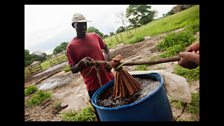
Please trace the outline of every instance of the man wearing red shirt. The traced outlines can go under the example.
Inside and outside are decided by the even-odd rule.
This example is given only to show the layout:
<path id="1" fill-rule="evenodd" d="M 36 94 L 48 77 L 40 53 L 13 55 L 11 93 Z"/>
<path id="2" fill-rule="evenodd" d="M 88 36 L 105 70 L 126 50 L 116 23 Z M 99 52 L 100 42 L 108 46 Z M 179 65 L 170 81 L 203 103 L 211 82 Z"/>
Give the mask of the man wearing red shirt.
<path id="1" fill-rule="evenodd" d="M 115 78 L 113 74 L 110 70 L 108 72 L 106 69 L 107 66 L 105 64 L 101 64 L 97 67 L 98 69 L 98 73 L 96 68 L 91 61 L 96 60 L 105 60 L 109 61 L 110 59 L 109 54 L 109 50 L 106 45 L 103 41 L 97 34 L 93 33 L 86 33 L 87 27 L 87 21 L 83 15 L 78 13 L 77 13 L 73 15 L 72 21 L 72 25 L 76 30 L 77 36 L 72 39 L 71 41 L 67 46 L 66 53 L 68 61 L 71 67 L 71 71 L 74 73 L 80 72 L 83 78 L 84 78 L 84 82 L 86 86 L 88 93 L 90 97 L 91 98 L 94 93 L 100 86 L 105 84 L 111 80 Z M 105 59 L 102 50 L 103 48 L 105 55 Z"/>

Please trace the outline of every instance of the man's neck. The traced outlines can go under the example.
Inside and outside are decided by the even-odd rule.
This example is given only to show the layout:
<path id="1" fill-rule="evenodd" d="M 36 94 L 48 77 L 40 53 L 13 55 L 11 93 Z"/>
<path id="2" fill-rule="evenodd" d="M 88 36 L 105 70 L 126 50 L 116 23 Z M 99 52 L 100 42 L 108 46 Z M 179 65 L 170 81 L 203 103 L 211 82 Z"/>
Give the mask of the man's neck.
<path id="1" fill-rule="evenodd" d="M 77 38 L 80 39 L 85 38 L 86 34 L 83 34 L 79 35 L 78 33 Z"/>

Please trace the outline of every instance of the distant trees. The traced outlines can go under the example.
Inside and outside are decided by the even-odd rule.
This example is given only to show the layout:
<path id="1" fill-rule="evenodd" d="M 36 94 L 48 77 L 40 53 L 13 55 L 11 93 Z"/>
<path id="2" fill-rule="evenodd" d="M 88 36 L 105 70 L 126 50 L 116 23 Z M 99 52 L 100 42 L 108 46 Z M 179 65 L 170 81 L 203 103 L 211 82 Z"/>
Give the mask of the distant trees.
<path id="1" fill-rule="evenodd" d="M 43 52 L 44 53 L 39 54 L 35 54 L 35 53 L 30 54 L 30 51 L 27 49 L 24 50 L 25 60 L 25 66 L 27 66 L 31 64 L 32 64 L 33 61 L 41 61 L 41 62 L 45 60 L 46 60 L 47 54 Z"/>
<path id="2" fill-rule="evenodd" d="M 193 6 L 194 5 L 178 5 L 176 6 L 175 6 L 166 14 L 163 16 L 168 16 L 179 12 L 184 10 Z"/>
<path id="3" fill-rule="evenodd" d="M 64 51 L 65 51 L 67 46 L 68 42 L 64 42 L 62 43 L 53 50 L 53 54 L 55 55 Z"/>
<path id="4" fill-rule="evenodd" d="M 118 29 L 116 31 L 116 33 L 124 32 L 125 30 L 124 26 L 122 26 L 118 27 Z"/>
<path id="5" fill-rule="evenodd" d="M 103 33 L 98 30 L 97 28 L 93 27 L 89 27 L 87 30 L 88 34 L 90 32 L 94 32 L 100 36 L 102 39 L 104 37 Z"/>
<path id="6" fill-rule="evenodd" d="M 102 38 L 106 38 L 110 36 L 106 34 L 102 36 L 104 37 Z"/>
<path id="7" fill-rule="evenodd" d="M 127 9 L 126 10 L 126 16 L 131 24 L 131 25 L 133 28 L 138 27 L 147 23 L 151 22 L 154 18 L 156 11 L 150 10 L 151 8 L 151 6 L 147 5 L 129 5 Z"/>

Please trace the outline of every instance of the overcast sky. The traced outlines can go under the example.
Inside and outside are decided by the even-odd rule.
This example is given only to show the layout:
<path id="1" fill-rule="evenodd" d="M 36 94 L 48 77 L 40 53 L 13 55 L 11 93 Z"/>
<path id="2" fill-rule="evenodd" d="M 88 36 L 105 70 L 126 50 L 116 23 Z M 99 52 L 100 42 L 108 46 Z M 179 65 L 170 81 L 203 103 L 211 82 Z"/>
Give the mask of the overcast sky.
<path id="1" fill-rule="evenodd" d="M 87 27 L 93 26 L 98 29 L 104 34 L 108 34 L 111 32 L 115 32 L 118 27 L 122 25 L 117 15 L 122 12 L 124 13 L 128 5 L 25 5 L 25 49 L 28 49 L 32 53 L 38 51 L 44 52 L 48 54 L 52 53 L 54 48 L 59 45 L 63 42 L 69 42 L 76 35 L 76 31 L 72 28 L 71 23 L 71 19 L 73 14 L 77 12 L 83 14 L 87 19 L 92 21 L 87 23 Z M 158 11 L 156 19 L 160 17 L 164 14 L 171 10 L 174 5 L 152 5 L 152 10 Z"/>

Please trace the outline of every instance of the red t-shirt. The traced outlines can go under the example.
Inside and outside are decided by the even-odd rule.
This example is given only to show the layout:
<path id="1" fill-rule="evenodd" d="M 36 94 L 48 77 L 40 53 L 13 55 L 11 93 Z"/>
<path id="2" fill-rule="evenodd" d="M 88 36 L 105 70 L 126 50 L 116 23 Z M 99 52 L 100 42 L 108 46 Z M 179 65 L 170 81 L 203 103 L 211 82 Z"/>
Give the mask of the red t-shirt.
<path id="1" fill-rule="evenodd" d="M 103 49 L 105 48 L 105 44 L 103 41 L 97 34 L 93 33 L 86 33 L 86 34 L 85 38 L 81 39 L 79 39 L 75 37 L 68 45 L 66 50 L 68 62 L 70 65 L 74 65 L 76 64 L 82 59 L 86 57 L 89 57 L 96 60 L 105 60 L 103 53 L 101 49 Z M 81 71 L 80 72 L 84 79 L 84 82 L 88 91 L 92 91 L 97 89 L 101 86 L 100 85 L 98 81 L 97 74 L 95 69 L 90 69 L 93 67 L 88 67 Z M 111 80 L 114 79 L 114 76 L 112 72 L 107 72 L 105 69 L 105 64 L 100 64 L 100 68 L 99 73 L 101 80 L 102 84 L 105 84 Z"/>

